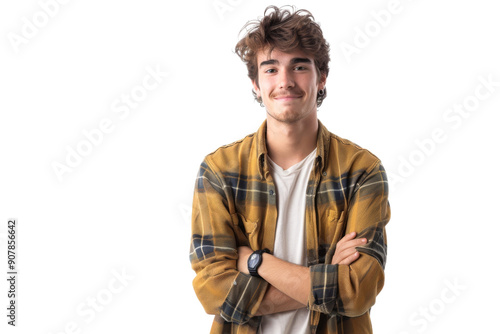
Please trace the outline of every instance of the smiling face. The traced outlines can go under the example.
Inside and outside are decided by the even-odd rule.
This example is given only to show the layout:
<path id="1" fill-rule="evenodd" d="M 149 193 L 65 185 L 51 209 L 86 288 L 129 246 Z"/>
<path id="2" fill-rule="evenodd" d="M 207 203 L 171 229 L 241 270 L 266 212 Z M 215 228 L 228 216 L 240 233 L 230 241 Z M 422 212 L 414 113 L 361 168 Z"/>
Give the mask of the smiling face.
<path id="1" fill-rule="evenodd" d="M 257 96 L 261 98 L 269 116 L 280 122 L 289 123 L 294 123 L 316 113 L 317 109 L 317 94 L 319 90 L 324 88 L 326 81 L 326 75 L 319 76 L 312 57 L 299 50 L 289 53 L 285 53 L 275 49 L 271 54 L 266 50 L 260 51 L 257 55 L 258 76 L 257 78 L 258 82 L 252 81 Z"/>

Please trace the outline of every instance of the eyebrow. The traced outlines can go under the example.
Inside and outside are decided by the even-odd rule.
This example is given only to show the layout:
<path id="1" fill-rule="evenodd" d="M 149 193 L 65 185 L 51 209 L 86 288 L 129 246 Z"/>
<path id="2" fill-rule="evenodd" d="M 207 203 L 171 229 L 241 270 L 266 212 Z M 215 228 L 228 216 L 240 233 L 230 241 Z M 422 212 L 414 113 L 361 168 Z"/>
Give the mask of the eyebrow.
<path id="1" fill-rule="evenodd" d="M 303 63 L 307 63 L 310 64 L 313 62 L 308 58 L 294 58 L 291 60 L 291 64 Z M 272 65 L 279 64 L 279 61 L 275 59 L 271 59 L 269 60 L 268 60 L 261 62 L 260 67 L 267 65 Z"/>

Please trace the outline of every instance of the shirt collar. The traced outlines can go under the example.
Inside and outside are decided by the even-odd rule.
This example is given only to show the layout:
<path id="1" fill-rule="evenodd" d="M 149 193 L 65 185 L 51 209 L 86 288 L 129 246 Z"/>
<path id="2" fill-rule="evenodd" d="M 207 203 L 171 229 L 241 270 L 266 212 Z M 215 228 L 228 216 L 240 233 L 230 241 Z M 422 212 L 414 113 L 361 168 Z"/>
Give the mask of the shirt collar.
<path id="1" fill-rule="evenodd" d="M 330 134 L 326 127 L 318 120 L 317 149 L 316 156 L 315 160 L 316 160 L 315 164 L 322 173 L 327 167 L 329 149 L 330 143 Z M 262 179 L 265 179 L 270 171 L 268 161 L 266 157 L 267 155 L 266 135 L 267 127 L 267 120 L 265 120 L 259 128 L 256 134 L 257 148 L 257 159 L 259 166 L 259 172 Z"/>

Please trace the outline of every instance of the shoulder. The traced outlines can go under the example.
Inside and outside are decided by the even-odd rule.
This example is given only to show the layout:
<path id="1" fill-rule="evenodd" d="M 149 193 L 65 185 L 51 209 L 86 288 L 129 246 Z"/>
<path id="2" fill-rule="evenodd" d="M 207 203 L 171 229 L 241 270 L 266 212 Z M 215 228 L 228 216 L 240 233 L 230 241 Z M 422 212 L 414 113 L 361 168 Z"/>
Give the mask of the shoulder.
<path id="1" fill-rule="evenodd" d="M 213 169 L 223 172 L 225 171 L 238 170 L 240 165 L 243 161 L 247 161 L 254 155 L 250 154 L 256 150 L 256 133 L 251 133 L 243 138 L 226 145 L 221 146 L 214 151 L 205 156 L 205 162 Z"/>
<path id="2" fill-rule="evenodd" d="M 361 155 L 367 158 L 367 159 L 375 161 L 376 160 L 381 161 L 377 156 L 367 149 L 355 143 L 350 140 L 343 138 L 333 133 L 329 132 L 330 136 L 331 143 L 333 143 L 337 148 L 345 151 L 349 153 L 354 155 L 356 154 Z"/>
<path id="3" fill-rule="evenodd" d="M 351 172 L 356 171 L 356 172 L 363 171 L 366 173 L 370 173 L 374 169 L 381 165 L 381 160 L 373 153 L 369 150 L 351 141 L 328 131 L 329 141 L 330 139 L 329 152 L 329 162 L 338 164 L 338 166 L 342 166 L 342 170 L 345 171 L 350 170 Z"/>

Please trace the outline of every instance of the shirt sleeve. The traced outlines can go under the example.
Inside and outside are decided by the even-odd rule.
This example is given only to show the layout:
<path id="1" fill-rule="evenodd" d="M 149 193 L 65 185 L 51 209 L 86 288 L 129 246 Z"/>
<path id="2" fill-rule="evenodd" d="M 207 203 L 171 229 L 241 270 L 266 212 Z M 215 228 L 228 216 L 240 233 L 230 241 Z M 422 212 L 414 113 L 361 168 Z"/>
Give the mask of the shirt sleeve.
<path id="1" fill-rule="evenodd" d="M 350 265 L 319 264 L 310 267 L 311 283 L 311 291 L 308 303 L 310 309 L 331 315 L 338 314 L 350 317 L 360 316 L 366 312 L 374 305 L 376 297 L 384 285 L 384 270 L 387 252 L 387 241 L 385 227 L 390 218 L 390 208 L 388 200 L 388 182 L 385 170 L 379 161 L 368 170 L 366 176 L 358 184 L 350 200 L 348 210 L 345 235 L 353 231 L 357 232 L 357 238 L 366 238 L 368 242 L 357 249 L 361 256 Z"/>
<path id="2" fill-rule="evenodd" d="M 196 183 L 194 194 L 192 216 L 192 232 L 190 250 L 190 257 L 191 265 L 196 273 L 193 283 L 195 293 L 208 314 L 218 314 L 226 321 L 240 324 L 257 322 L 253 318 L 258 309 L 269 284 L 260 278 L 241 273 L 237 269 L 237 251 L 238 243 L 235 229 L 239 228 L 233 222 L 232 216 L 228 208 L 228 202 L 231 198 L 229 190 L 209 165 L 205 159 L 200 168 Z"/>

